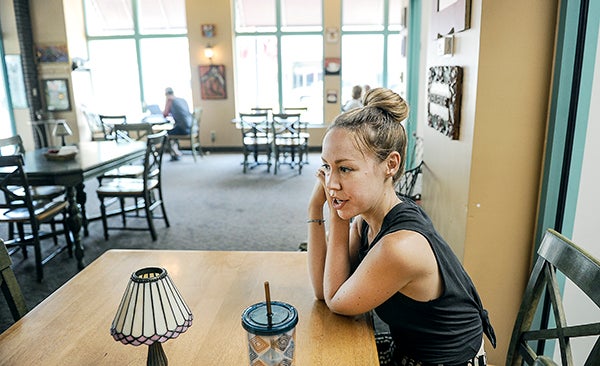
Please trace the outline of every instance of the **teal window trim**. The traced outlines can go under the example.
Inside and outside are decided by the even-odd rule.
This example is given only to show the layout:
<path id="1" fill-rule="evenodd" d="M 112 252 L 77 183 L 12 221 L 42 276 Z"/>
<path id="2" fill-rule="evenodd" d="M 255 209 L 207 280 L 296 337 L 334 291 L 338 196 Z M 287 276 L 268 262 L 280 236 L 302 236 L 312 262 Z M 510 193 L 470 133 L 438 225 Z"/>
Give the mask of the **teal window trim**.
<path id="1" fill-rule="evenodd" d="M 344 0 L 341 0 L 340 13 L 341 24 L 340 31 L 340 36 L 349 35 L 383 35 L 382 78 L 383 83 L 382 87 L 388 87 L 387 83 L 388 81 L 388 40 L 390 35 L 396 35 L 402 32 L 399 30 L 389 30 L 389 0 L 383 0 L 383 6 L 384 10 L 383 19 L 383 30 L 344 30 L 343 15 Z M 344 69 L 343 66 L 340 79 L 340 90 L 342 84 Z M 341 60 L 342 66 L 345 60 Z"/>
<path id="2" fill-rule="evenodd" d="M 419 113 L 419 91 L 420 83 L 419 78 L 421 61 L 420 58 L 420 49 L 422 6 L 420 0 L 410 0 L 409 4 L 407 25 L 408 27 L 407 52 L 407 101 L 410 108 L 410 113 L 405 125 L 408 140 L 406 165 L 406 169 L 410 169 L 416 167 L 420 162 L 414 161 L 416 146 L 416 136 Z"/>
<path id="3" fill-rule="evenodd" d="M 585 41 L 585 48 L 581 73 L 581 83 L 578 91 L 571 90 L 573 82 L 575 62 L 575 50 L 581 0 L 567 0 L 562 2 L 559 17 L 559 32 L 556 48 L 556 55 L 553 87 L 551 97 L 549 124 L 542 182 L 542 188 L 536 234 L 536 250 L 546 229 L 554 226 L 556 216 L 558 212 L 557 201 L 565 151 L 567 128 L 566 122 L 569 114 L 571 96 L 572 92 L 578 92 L 579 96 L 577 105 L 576 124 L 568 183 L 567 200 L 563 214 L 564 218 L 561 233 L 569 238 L 572 234 L 583 155 L 583 151 L 591 101 L 591 95 L 600 13 L 600 3 L 596 1 L 582 0 L 589 1 L 589 8 Z"/>
<path id="4" fill-rule="evenodd" d="M 86 31 L 86 42 L 104 40 L 133 40 L 136 48 L 136 59 L 138 66 L 138 78 L 140 97 L 140 105 L 144 105 L 145 98 L 143 80 L 143 68 L 141 52 L 141 40 L 146 39 L 173 38 L 186 38 L 187 40 L 188 35 L 187 31 L 180 33 L 158 34 L 146 33 L 141 35 L 139 28 L 138 6 L 138 2 L 143 0 L 132 0 L 132 13 L 134 29 L 134 33 L 127 35 L 120 35 L 96 36 L 87 34 L 87 24 L 85 24 L 86 20 L 85 16 L 86 6 L 85 0 L 81 0 L 83 5 L 84 13 L 84 24 Z"/>
<path id="5" fill-rule="evenodd" d="M 275 8 L 276 16 L 275 31 L 265 31 L 241 32 L 236 30 L 236 13 L 234 10 L 233 15 L 234 41 L 239 37 L 244 37 L 248 36 L 252 37 L 267 36 L 274 36 L 277 41 L 277 63 L 278 68 L 277 72 L 278 86 L 278 106 L 279 110 L 283 110 L 283 73 L 282 66 L 281 43 L 281 38 L 284 36 L 291 36 L 314 35 L 323 37 L 324 27 L 324 4 L 325 0 L 321 1 L 321 23 L 320 30 L 304 31 L 282 31 L 281 28 L 282 21 L 281 20 L 281 0 L 275 0 Z M 322 38 L 322 53 L 324 56 L 324 38 Z M 322 92 L 325 96 L 325 83 L 323 83 L 323 88 Z M 233 0 L 233 6 L 235 6 L 235 0 Z M 235 43 L 234 45 L 234 55 L 235 53 Z M 234 83 L 234 88 L 238 87 Z"/>
<path id="6" fill-rule="evenodd" d="M 551 97 L 549 121 L 538 218 L 535 239 L 535 252 L 537 252 L 546 228 L 555 228 L 567 237 L 572 237 L 580 182 L 587 127 L 589 122 L 589 115 L 600 18 L 600 2 L 592 0 L 566 0 L 561 2 L 560 10 L 553 86 Z M 573 80 L 577 76 L 576 69 L 580 67 L 576 61 L 576 56 L 581 8 L 584 1 L 587 3 L 588 7 L 579 80 Z M 534 324 L 540 324 L 548 319 L 548 324 L 554 324 L 553 315 L 547 308 L 538 310 L 534 319 Z M 570 151 L 566 151 L 568 144 L 568 121 L 573 111 L 575 124 Z M 561 213 L 558 202 L 561 198 L 561 177 L 567 173 L 565 203 Z M 552 355 L 556 346 L 556 341 L 545 343 L 544 354 Z M 557 278 L 560 289 L 564 291 L 565 277 L 560 274 Z M 566 154 L 569 162 L 567 167 L 564 162 Z M 574 105 L 572 97 L 574 93 L 577 98 Z M 555 227 L 560 218 L 561 228 Z M 578 84 L 577 90 L 572 88 Z M 547 299 L 543 300 L 546 307 Z"/>

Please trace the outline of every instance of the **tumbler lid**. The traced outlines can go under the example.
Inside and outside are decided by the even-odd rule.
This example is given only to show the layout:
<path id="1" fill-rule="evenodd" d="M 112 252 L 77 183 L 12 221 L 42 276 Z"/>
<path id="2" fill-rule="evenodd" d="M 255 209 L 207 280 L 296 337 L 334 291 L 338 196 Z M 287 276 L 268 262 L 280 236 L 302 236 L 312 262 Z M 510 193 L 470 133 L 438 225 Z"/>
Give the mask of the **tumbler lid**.
<path id="1" fill-rule="evenodd" d="M 295 327 L 298 321 L 298 314 L 296 308 L 287 303 L 276 301 L 271 301 L 272 318 L 270 327 L 269 325 L 266 302 L 257 303 L 246 308 L 242 315 L 242 325 L 247 332 L 258 335 L 272 335 L 284 333 Z"/>

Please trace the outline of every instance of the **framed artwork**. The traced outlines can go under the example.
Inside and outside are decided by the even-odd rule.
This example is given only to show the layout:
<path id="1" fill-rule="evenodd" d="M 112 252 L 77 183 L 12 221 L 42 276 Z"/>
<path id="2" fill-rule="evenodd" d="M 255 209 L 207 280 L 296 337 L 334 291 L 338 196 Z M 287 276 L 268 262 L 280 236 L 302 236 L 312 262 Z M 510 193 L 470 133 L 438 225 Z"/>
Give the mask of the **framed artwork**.
<path id="1" fill-rule="evenodd" d="M 341 70 L 341 59 L 339 58 L 325 58 L 324 63 L 325 74 L 328 75 L 339 75 Z"/>
<path id="2" fill-rule="evenodd" d="M 453 140 L 459 140 L 460 118 L 462 87 L 463 71 L 461 67 L 457 66 L 435 66 L 429 68 L 427 112 L 428 112 L 428 125 Z"/>
<path id="3" fill-rule="evenodd" d="M 36 46 L 36 54 L 38 62 L 59 63 L 68 63 L 69 59 L 68 52 L 66 44 L 62 44 L 58 45 L 40 45 Z"/>
<path id="4" fill-rule="evenodd" d="M 449 34 L 454 34 L 470 28 L 470 24 L 471 0 L 434 0 L 432 8 L 431 29 L 433 40 Z"/>
<path id="5" fill-rule="evenodd" d="M 215 33 L 215 26 L 212 24 L 204 24 L 201 26 L 202 32 L 202 36 L 208 38 L 210 38 L 214 37 Z"/>
<path id="6" fill-rule="evenodd" d="M 42 81 L 43 83 L 43 87 L 44 99 L 46 104 L 46 108 L 48 112 L 61 111 L 71 111 L 70 99 L 67 79 L 47 79 Z"/>
<path id="7" fill-rule="evenodd" d="M 199 69 L 201 92 L 201 99 L 227 99 L 225 73 L 225 65 L 200 65 Z"/>

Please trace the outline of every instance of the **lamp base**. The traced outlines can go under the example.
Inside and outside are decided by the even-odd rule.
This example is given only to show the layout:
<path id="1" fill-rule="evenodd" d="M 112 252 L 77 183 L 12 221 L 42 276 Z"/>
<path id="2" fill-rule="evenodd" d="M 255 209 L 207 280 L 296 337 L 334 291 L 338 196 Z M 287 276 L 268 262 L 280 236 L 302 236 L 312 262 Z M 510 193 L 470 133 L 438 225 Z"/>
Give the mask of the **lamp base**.
<path id="1" fill-rule="evenodd" d="M 147 366 L 168 366 L 168 361 L 166 355 L 162 347 L 162 343 L 156 342 L 149 346 L 148 353 L 147 362 Z"/>

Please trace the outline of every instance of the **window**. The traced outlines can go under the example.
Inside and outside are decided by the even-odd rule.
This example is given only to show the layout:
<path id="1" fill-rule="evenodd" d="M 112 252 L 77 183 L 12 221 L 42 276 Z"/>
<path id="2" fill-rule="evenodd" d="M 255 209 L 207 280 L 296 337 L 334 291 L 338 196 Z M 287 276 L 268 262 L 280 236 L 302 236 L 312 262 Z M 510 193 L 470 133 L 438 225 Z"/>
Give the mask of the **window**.
<path id="1" fill-rule="evenodd" d="M 342 85 L 342 102 L 351 98 L 351 90 L 354 85 L 376 87 L 380 86 L 389 88 L 402 95 L 406 94 L 402 91 L 402 64 L 407 62 L 402 57 L 402 37 L 401 32 L 404 27 L 401 22 L 402 14 L 402 0 L 342 0 L 342 53 L 342 69 L 341 73 Z"/>
<path id="2" fill-rule="evenodd" d="M 5 62 L 5 61 L 2 39 L 2 35 L 0 32 L 0 138 L 4 138 L 12 136 L 14 132 L 12 115 L 11 111 L 12 105 L 9 96 L 9 88 L 7 68 Z"/>
<path id="3" fill-rule="evenodd" d="M 275 112 L 287 107 L 308 107 L 304 117 L 308 121 L 321 122 L 323 118 L 323 69 L 322 0 L 235 0 L 235 45 L 236 109 L 241 112 L 249 111 L 254 107 L 271 107 Z"/>
<path id="4" fill-rule="evenodd" d="M 185 10 L 185 0 L 84 0 L 84 6 L 94 104 L 93 107 L 98 113 L 109 114 L 139 115 L 144 104 L 157 104 L 162 108 L 165 100 L 164 91 L 166 87 L 172 87 L 177 95 L 187 100 L 188 104 L 192 106 L 191 76 Z"/>

